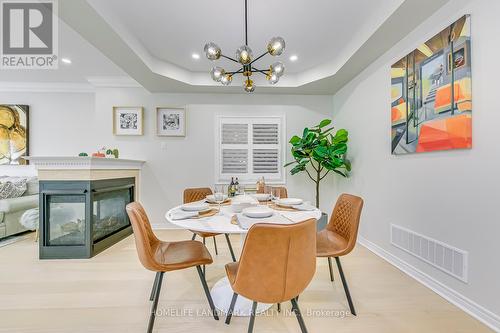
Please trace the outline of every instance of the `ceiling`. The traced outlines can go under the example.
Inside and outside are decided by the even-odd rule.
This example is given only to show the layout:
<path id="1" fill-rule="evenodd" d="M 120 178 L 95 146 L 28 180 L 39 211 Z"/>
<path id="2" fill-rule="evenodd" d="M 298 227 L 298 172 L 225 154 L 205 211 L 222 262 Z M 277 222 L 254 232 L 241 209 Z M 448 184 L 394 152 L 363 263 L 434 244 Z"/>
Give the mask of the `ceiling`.
<path id="1" fill-rule="evenodd" d="M 220 45 L 224 54 L 233 57 L 236 48 L 244 43 L 244 0 L 147 0 L 67 0 L 59 2 L 60 32 L 60 57 L 69 57 L 73 61 L 69 67 L 62 63 L 57 71 L 1 71 L 1 81 L 88 82 L 98 85 L 141 86 L 152 92 L 225 93 L 242 93 L 240 78 L 234 78 L 232 86 L 224 87 L 210 79 L 209 71 L 214 64 L 203 56 L 203 47 L 206 42 L 213 41 Z M 333 94 L 420 24 L 449 0 L 248 0 L 249 45 L 256 56 L 262 54 L 270 37 L 281 36 L 286 40 L 286 52 L 278 59 L 285 63 L 286 73 L 275 86 L 268 85 L 262 74 L 257 81 L 256 93 L 287 94 Z M 262 70 L 277 59 L 268 55 L 256 63 Z M 234 71 L 237 64 L 217 60 L 217 65 Z M 298 61 L 289 61 L 290 55 L 298 55 Z M 196 60 L 190 56 L 197 52 L 201 58 Z"/>
<path id="2" fill-rule="evenodd" d="M 59 58 L 66 58 L 71 60 L 71 65 L 69 65 L 59 62 L 59 68 L 55 70 L 0 70 L 0 75 L 1 81 L 18 82 L 42 82 L 79 83 L 88 83 L 88 79 L 92 77 L 122 77 L 127 75 L 123 70 L 116 65 L 77 33 L 65 23 L 59 19 Z"/>
<path id="3" fill-rule="evenodd" d="M 154 58 L 193 72 L 208 72 L 213 64 L 203 56 L 203 48 L 206 42 L 212 41 L 218 44 L 226 55 L 233 57 L 236 49 L 244 43 L 244 0 L 214 0 L 210 1 L 190 0 L 150 0 L 146 1 L 128 0 L 88 0 L 92 6 L 118 33 L 122 37 L 138 48 L 142 48 Z M 284 38 L 287 46 L 285 52 L 280 58 L 287 66 L 287 73 L 299 73 L 322 64 L 338 62 L 347 49 L 351 49 L 366 40 L 391 13 L 401 4 L 402 0 L 326 0 L 304 1 L 276 0 L 248 0 L 248 27 L 249 45 L 256 56 L 264 53 L 268 40 L 277 35 Z M 275 60 L 269 56 L 258 62 L 263 69 Z M 288 60 L 291 54 L 299 55 L 299 60 L 293 63 Z M 195 52 L 202 56 L 200 60 L 195 60 L 190 56 Z M 234 65 L 226 63 L 228 69 Z"/>

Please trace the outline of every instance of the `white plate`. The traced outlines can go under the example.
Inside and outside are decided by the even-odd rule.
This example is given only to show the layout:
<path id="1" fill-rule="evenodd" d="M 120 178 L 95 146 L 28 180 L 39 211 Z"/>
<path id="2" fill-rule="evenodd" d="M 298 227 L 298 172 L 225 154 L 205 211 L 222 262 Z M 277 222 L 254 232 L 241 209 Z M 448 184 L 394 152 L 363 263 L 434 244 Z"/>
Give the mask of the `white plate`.
<path id="1" fill-rule="evenodd" d="M 208 195 L 206 196 L 206 200 L 210 203 L 218 203 L 215 201 L 215 197 L 212 193 L 212 195 Z M 226 201 L 228 199 L 228 195 L 223 195 L 223 201 Z"/>
<path id="2" fill-rule="evenodd" d="M 258 206 L 256 207 L 252 207 L 243 209 L 242 214 L 248 217 L 255 218 L 264 218 L 272 216 L 274 212 L 271 208 L 264 206 Z"/>
<path id="3" fill-rule="evenodd" d="M 258 194 L 253 194 L 252 196 L 259 201 L 268 201 L 270 197 L 270 195 L 269 194 L 261 193 L 256 193 Z"/>
<path id="4" fill-rule="evenodd" d="M 185 204 L 181 206 L 181 209 L 185 211 L 196 212 L 198 212 L 205 211 L 210 209 L 210 205 L 208 203 L 204 202 L 194 202 L 186 204 Z"/>
<path id="5" fill-rule="evenodd" d="M 277 201 L 277 205 L 289 207 L 296 205 L 299 205 L 303 203 L 303 200 L 298 198 L 284 198 Z"/>

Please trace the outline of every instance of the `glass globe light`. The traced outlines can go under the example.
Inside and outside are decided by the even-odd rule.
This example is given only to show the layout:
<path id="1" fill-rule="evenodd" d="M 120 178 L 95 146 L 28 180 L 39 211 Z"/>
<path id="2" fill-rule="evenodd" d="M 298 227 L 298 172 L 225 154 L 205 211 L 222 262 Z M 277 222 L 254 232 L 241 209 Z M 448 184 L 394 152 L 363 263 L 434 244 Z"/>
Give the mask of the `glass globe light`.
<path id="1" fill-rule="evenodd" d="M 221 51 L 220 47 L 216 44 L 212 42 L 210 42 L 205 45 L 204 50 L 205 53 L 207 58 L 210 60 L 215 60 L 219 59 L 221 55 Z"/>
<path id="2" fill-rule="evenodd" d="M 220 82 L 222 77 L 224 76 L 225 72 L 226 71 L 222 68 L 217 66 L 212 68 L 210 73 L 213 80 L 217 82 Z"/>
<path id="3" fill-rule="evenodd" d="M 279 80 L 279 75 L 275 72 L 271 72 L 271 73 L 267 75 L 267 79 L 270 84 L 272 85 L 276 84 Z"/>
<path id="4" fill-rule="evenodd" d="M 228 74 L 223 74 L 220 80 L 220 81 L 223 85 L 227 86 L 231 84 L 232 80 L 232 75 Z"/>
<path id="5" fill-rule="evenodd" d="M 236 51 L 236 58 L 240 63 L 244 65 L 248 64 L 252 61 L 253 55 L 251 48 L 246 45 L 242 45 L 244 46 L 240 46 Z"/>
<path id="6" fill-rule="evenodd" d="M 267 49 L 269 53 L 273 56 L 278 56 L 282 54 L 285 48 L 285 42 L 283 38 L 279 37 L 272 37 L 267 46 Z"/>
<path id="7" fill-rule="evenodd" d="M 278 77 L 280 77 L 284 74 L 285 68 L 284 64 L 281 62 L 279 61 L 274 63 L 270 66 L 271 72 L 272 72 L 276 73 Z"/>
<path id="8" fill-rule="evenodd" d="M 249 93 L 253 92 L 255 89 L 255 87 L 252 80 L 248 79 L 249 80 L 244 81 L 244 90 Z"/>

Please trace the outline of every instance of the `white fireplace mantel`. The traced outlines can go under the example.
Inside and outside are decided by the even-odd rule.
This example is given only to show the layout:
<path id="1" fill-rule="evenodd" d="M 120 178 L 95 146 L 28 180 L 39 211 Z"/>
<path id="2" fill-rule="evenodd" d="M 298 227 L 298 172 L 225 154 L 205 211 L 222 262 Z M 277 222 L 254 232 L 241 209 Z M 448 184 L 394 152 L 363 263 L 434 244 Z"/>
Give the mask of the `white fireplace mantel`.
<path id="1" fill-rule="evenodd" d="M 25 158 L 33 164 L 37 170 L 140 170 L 145 162 L 141 160 L 122 159 L 110 158 L 88 157 L 82 157 L 76 156 L 72 157 L 58 156 L 30 156 Z"/>

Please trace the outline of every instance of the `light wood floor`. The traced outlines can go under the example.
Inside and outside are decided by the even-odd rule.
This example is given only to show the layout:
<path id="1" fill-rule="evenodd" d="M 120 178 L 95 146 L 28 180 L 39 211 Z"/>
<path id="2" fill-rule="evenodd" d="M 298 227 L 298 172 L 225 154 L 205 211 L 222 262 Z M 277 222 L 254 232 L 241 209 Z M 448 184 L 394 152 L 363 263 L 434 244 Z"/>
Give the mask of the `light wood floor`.
<path id="1" fill-rule="evenodd" d="M 137 258 L 133 238 L 129 237 L 90 260 L 38 260 L 37 244 L 30 239 L 0 248 L 0 332 L 48 332 L 52 333 L 101 332 L 145 332 L 150 308 L 149 295 L 154 277 L 154 273 L 144 270 Z M 316 276 L 306 291 L 301 295 L 299 304 L 310 332 L 384 332 L 491 332 L 488 328 L 400 271 L 359 245 L 354 252 L 343 260 L 344 266 L 358 313 L 357 317 L 342 317 L 348 308 L 338 273 L 335 269 L 335 283 L 330 283 L 327 260 L 319 260 Z M 224 317 L 218 322 L 207 316 L 197 317 L 190 314 L 209 309 L 195 268 L 166 274 L 158 308 L 165 313 L 170 312 L 170 316 L 166 315 L 158 318 L 155 325 L 155 332 L 247 332 L 248 318 L 234 317 L 229 327 L 223 323 Z M 298 321 L 286 311 L 291 307 L 286 303 L 284 313 L 278 314 L 273 311 L 267 316 L 257 316 L 254 332 L 264 333 L 277 332 L 299 332 Z M 207 279 L 210 287 L 224 275 L 224 264 L 230 260 L 224 237 L 218 237 L 219 253 L 213 265 L 207 267 Z M 156 232 L 160 238 L 166 240 L 188 239 L 191 235 L 187 231 L 164 230 Z M 239 239 L 236 235 L 233 239 L 233 245 L 239 248 Z M 213 254 L 213 242 L 207 239 L 208 246 Z"/>

